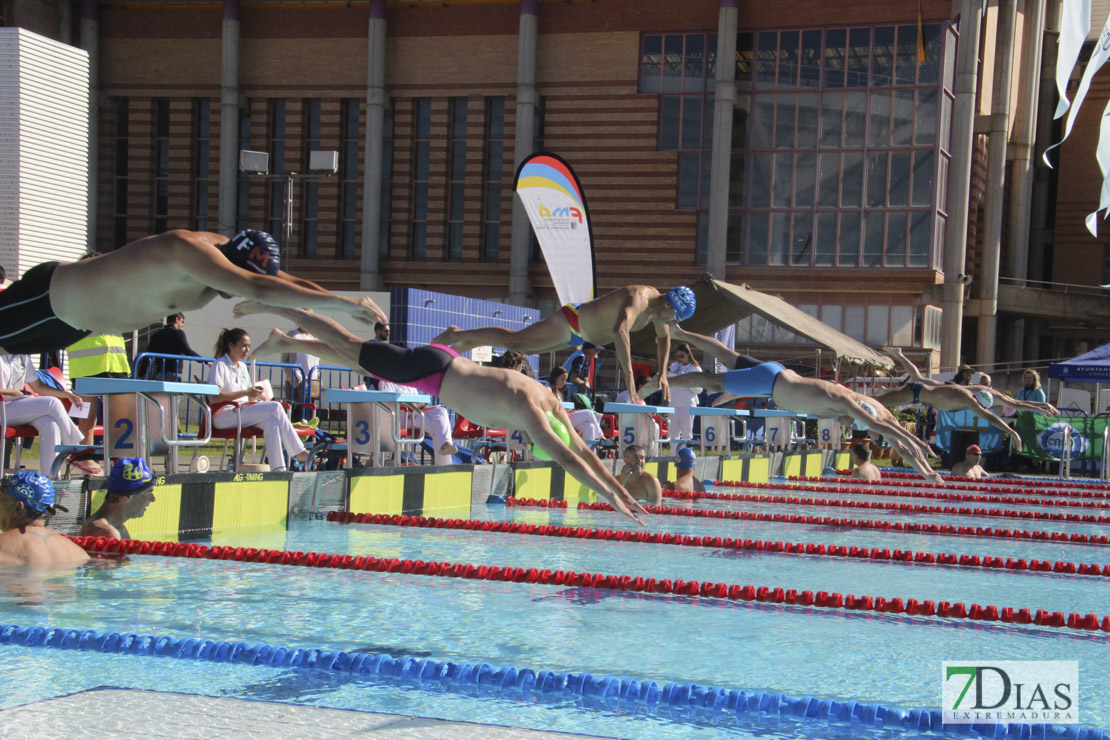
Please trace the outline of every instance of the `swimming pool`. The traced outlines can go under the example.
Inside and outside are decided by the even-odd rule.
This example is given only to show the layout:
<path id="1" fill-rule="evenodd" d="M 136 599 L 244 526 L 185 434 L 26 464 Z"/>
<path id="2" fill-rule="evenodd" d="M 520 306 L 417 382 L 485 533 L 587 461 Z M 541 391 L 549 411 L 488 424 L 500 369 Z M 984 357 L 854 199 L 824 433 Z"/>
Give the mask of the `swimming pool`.
<path id="1" fill-rule="evenodd" d="M 218 560 L 129 555 L 126 562 L 100 561 L 76 574 L 0 578 L 0 624 L 17 624 L 344 651 L 351 655 L 413 656 L 427 665 L 485 665 L 552 672 L 624 679 L 624 683 L 505 691 L 481 681 L 394 679 L 368 674 L 9 645 L 0 646 L 0 708 L 106 685 L 396 713 L 623 737 L 760 736 L 783 737 L 910 737 L 919 733 L 876 720 L 874 705 L 893 710 L 935 710 L 940 706 L 940 660 L 1078 660 L 1081 727 L 1110 729 L 1110 634 L 1100 631 L 660 593 Z M 969 567 L 714 547 L 628 542 L 468 530 L 337 523 L 308 518 L 272 534 L 220 538 L 212 544 L 405 560 L 582 572 L 899 598 L 1102 615 L 1110 612 L 1110 577 Z M 657 515 L 648 519 L 648 531 L 686 535 L 1088 563 L 1110 562 L 1110 546 L 907 532 L 839 526 Z M 604 511 L 476 506 L 471 518 L 488 521 L 636 531 L 628 520 Z M 1104 525 L 868 509 L 866 519 L 1105 534 Z M 772 502 L 700 500 L 690 508 L 859 518 L 859 510 Z M 800 712 L 834 701 L 843 718 L 805 718 L 765 706 L 776 695 L 813 698 Z M 736 695 L 692 699 L 669 684 L 742 690 L 758 703 L 736 712 Z M 907 499 L 821 492 L 823 499 L 903 502 Z M 655 701 L 618 694 L 655 681 Z M 719 489 L 774 497 L 782 490 Z M 1076 513 L 1065 507 L 1029 506 L 1027 510 Z"/>

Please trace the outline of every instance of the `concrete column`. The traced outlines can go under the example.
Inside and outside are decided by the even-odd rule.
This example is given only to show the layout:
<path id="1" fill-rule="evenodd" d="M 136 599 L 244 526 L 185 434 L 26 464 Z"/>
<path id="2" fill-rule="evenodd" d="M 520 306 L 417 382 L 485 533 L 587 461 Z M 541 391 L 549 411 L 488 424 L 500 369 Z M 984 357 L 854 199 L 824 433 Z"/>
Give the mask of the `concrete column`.
<path id="1" fill-rule="evenodd" d="M 1030 220 L 1033 180 L 1033 144 L 1037 121 L 1040 87 L 1036 84 L 1018 85 L 1018 100 L 1015 109 L 1014 134 L 1010 149 L 1008 223 L 1009 243 L 1002 272 L 1006 276 L 1025 281 L 1028 273 Z M 1019 80 L 1040 80 L 1045 11 L 1043 0 L 1026 0 L 1023 18 L 1022 58 Z M 1006 361 L 1015 363 L 1022 361 L 1025 320 L 1010 321 L 1007 327 Z"/>
<path id="2" fill-rule="evenodd" d="M 58 40 L 62 43 L 72 45 L 72 4 L 71 0 L 62 0 L 58 5 Z"/>
<path id="3" fill-rule="evenodd" d="M 943 310 L 941 337 L 941 370 L 955 369 L 960 364 L 964 292 L 964 274 L 966 257 L 971 165 L 976 103 L 977 76 L 981 22 L 981 0 L 963 0 L 960 15 L 960 30 L 950 143 L 952 155 L 950 164 L 948 201 L 951 205 L 945 231 L 944 278 L 941 303 Z"/>
<path id="4" fill-rule="evenodd" d="M 99 56 L 98 0 L 82 0 L 80 26 L 80 47 L 89 54 L 89 132 L 88 136 L 89 148 L 89 170 L 87 226 L 87 246 L 91 251 L 97 248 L 98 175 L 99 151 L 99 100 L 100 96 L 98 66 Z"/>
<path id="5" fill-rule="evenodd" d="M 1030 212 L 1030 233 L 1027 277 L 1035 281 L 1044 279 L 1043 269 L 1046 244 L 1052 240 L 1047 227 L 1050 209 L 1055 208 L 1050 199 L 1052 173 L 1043 160 L 1044 151 L 1052 142 L 1056 96 L 1056 75 L 1061 8 L 1061 0 L 1048 0 L 1045 16 L 1045 29 L 1042 43 L 1043 53 L 1039 83 L 1040 91 L 1036 125 L 1034 172 Z M 1041 356 L 1039 327 L 1043 322 L 1035 321 L 1025 339 L 1025 356 L 1037 361 Z"/>
<path id="6" fill-rule="evenodd" d="M 978 335 L 976 361 L 981 366 L 992 366 L 996 362 L 998 321 L 997 314 L 1002 225 L 1005 195 L 1002 185 L 1005 180 L 1010 118 L 1010 104 L 1017 8 L 1017 2 L 1002 2 L 999 6 L 994 64 L 994 73 L 986 174 L 987 187 L 984 211 L 985 235 L 979 290 L 981 309 L 978 319 Z"/>
<path id="7" fill-rule="evenodd" d="M 237 213 L 239 173 L 238 163 L 239 155 L 239 96 L 240 0 L 223 0 L 221 75 L 221 106 L 218 223 L 218 232 L 228 235 L 235 233 L 238 217 Z"/>
<path id="8" fill-rule="evenodd" d="M 535 143 L 534 130 L 537 101 L 536 82 L 536 52 L 538 29 L 538 0 L 521 0 L 518 41 L 518 59 L 514 153 L 514 172 L 525 157 L 533 153 Z M 529 277 L 530 245 L 530 222 L 519 200 L 513 197 L 510 257 L 510 304 L 523 305 L 529 301 L 532 292 Z"/>
<path id="9" fill-rule="evenodd" d="M 368 33 L 368 42 L 366 123 L 364 136 L 365 166 L 363 177 L 363 219 L 360 270 L 360 289 L 366 291 L 379 291 L 384 289 L 380 268 L 380 251 L 381 203 L 385 111 L 388 103 L 385 86 L 386 44 L 386 0 L 371 0 Z"/>
<path id="10" fill-rule="evenodd" d="M 709 226 L 707 245 L 707 271 L 719 280 L 724 280 L 726 276 L 727 233 L 733 116 L 736 98 L 735 74 L 736 44 L 738 19 L 737 0 L 721 0 L 718 25 L 718 43 L 716 57 L 716 79 L 714 97 L 714 115 L 712 145 Z"/>

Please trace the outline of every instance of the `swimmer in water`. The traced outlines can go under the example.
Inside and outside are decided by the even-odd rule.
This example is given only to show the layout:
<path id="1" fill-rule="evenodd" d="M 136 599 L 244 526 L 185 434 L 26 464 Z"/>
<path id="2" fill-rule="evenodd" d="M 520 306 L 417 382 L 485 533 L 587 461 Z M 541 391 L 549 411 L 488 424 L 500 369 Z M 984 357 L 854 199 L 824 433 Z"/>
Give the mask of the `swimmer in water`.
<path id="1" fill-rule="evenodd" d="M 417 388 L 420 392 L 439 397 L 442 403 L 476 424 L 492 428 L 522 429 L 534 443 L 581 483 L 602 495 L 619 511 L 642 524 L 636 512 L 647 513 L 571 429 L 571 421 L 566 411 L 550 390 L 520 372 L 478 365 L 449 348 L 433 344 L 414 349 L 358 338 L 331 319 L 297 309 L 278 308 L 248 301 L 237 305 L 233 311 L 237 317 L 258 313 L 272 313 L 289 319 L 315 337 L 316 341 L 291 338 L 276 328 L 255 350 L 256 355 L 281 353 L 295 350 L 313 354 L 333 364 L 355 368 L 385 380 Z"/>
<path id="2" fill-rule="evenodd" d="M 461 352 L 480 346 L 497 346 L 524 353 L 551 352 L 569 347 L 582 347 L 586 342 L 600 346 L 613 344 L 632 402 L 638 399 L 632 368 L 630 334 L 651 324 L 655 328 L 659 368 L 666 368 L 670 352 L 670 336 L 668 327 L 693 315 L 697 301 L 692 290 L 684 286 L 674 288 L 663 294 L 651 286 L 634 285 L 621 288 L 586 303 L 563 306 L 559 311 L 523 329 L 516 331 L 500 327 L 489 327 L 467 330 L 452 326 L 433 339 L 433 344 L 448 345 Z M 655 377 L 665 399 L 669 399 L 668 377 L 664 374 Z"/>
<path id="3" fill-rule="evenodd" d="M 819 379 L 803 377 L 775 362 L 762 363 L 754 358 L 731 350 L 714 338 L 686 331 L 673 327 L 675 338 L 698 347 L 734 370 L 722 374 L 705 372 L 670 377 L 670 381 L 674 386 L 701 387 L 712 393 L 723 391 L 733 397 L 770 397 L 780 409 L 813 415 L 819 418 L 839 418 L 843 425 L 855 424 L 858 429 L 871 429 L 882 435 L 906 461 L 927 479 L 938 483 L 943 480 L 930 466 L 927 460 L 929 449 L 924 443 L 906 430 L 886 408 L 875 399 L 855 392 L 844 386 Z M 641 392 L 647 396 L 655 390 L 650 382 Z"/>
<path id="4" fill-rule="evenodd" d="M 202 307 L 216 297 L 242 296 L 266 304 L 346 313 L 369 323 L 387 320 L 381 309 L 369 297 L 351 298 L 336 295 L 313 283 L 287 274 L 280 269 L 279 247 L 273 237 L 262 231 L 246 230 L 230 238 L 217 233 L 176 230 L 144 238 L 105 254 L 72 263 L 47 262 L 32 268 L 0 294 L 0 346 L 7 354 L 32 354 L 62 349 L 91 334 L 118 334 L 146 326 L 166 315 Z"/>
<path id="5" fill-rule="evenodd" d="M 55 490 L 50 480 L 36 472 L 20 472 L 0 479 L 0 542 L 0 566 L 69 567 L 85 563 L 90 559 L 85 551 L 67 538 L 48 529 L 45 523 L 46 515 L 67 510 L 55 504 Z"/>

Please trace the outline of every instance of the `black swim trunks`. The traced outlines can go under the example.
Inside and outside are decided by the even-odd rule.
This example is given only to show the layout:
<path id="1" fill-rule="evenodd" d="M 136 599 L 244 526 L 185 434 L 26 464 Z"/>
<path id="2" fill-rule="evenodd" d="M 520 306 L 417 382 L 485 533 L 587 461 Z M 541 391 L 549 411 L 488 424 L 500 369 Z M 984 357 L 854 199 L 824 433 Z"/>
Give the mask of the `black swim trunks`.
<path id="1" fill-rule="evenodd" d="M 764 363 L 760 360 L 745 354 L 739 354 L 734 364 L 734 370 L 744 370 Z"/>
<path id="2" fill-rule="evenodd" d="M 60 263 L 53 261 L 38 265 L 28 270 L 22 277 L 0 293 L 0 348 L 8 354 L 34 354 L 62 349 L 91 334 L 91 331 L 78 329 L 57 318 L 50 303 L 49 288 L 53 272 Z"/>
<path id="3" fill-rule="evenodd" d="M 458 353 L 447 347 L 435 344 L 409 349 L 384 342 L 368 341 L 363 344 L 359 356 L 359 365 L 369 373 L 379 378 L 401 385 L 408 385 L 432 396 L 438 396 L 445 372 Z"/>

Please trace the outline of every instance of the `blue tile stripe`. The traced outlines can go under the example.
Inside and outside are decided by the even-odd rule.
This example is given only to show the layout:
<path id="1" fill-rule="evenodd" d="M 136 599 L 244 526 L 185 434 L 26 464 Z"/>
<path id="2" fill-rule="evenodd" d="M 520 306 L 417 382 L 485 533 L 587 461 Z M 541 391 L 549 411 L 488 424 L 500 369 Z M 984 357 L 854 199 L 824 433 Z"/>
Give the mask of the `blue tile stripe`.
<path id="1" fill-rule="evenodd" d="M 1074 725 L 1004 724 L 944 725 L 939 710 L 897 710 L 881 705 L 748 690 L 729 690 L 717 687 L 633 679 L 577 673 L 489 666 L 373 653 L 356 653 L 315 648 L 289 648 L 260 643 L 233 642 L 39 626 L 27 627 L 9 624 L 0 626 L 0 645 L 137 655 L 321 671 L 360 680 L 401 682 L 470 693 L 477 689 L 489 695 L 515 700 L 586 700 L 583 706 L 611 710 L 625 707 L 651 710 L 657 707 L 708 711 L 720 718 L 732 714 L 741 722 L 767 716 L 810 722 L 916 732 L 929 731 L 955 737 L 983 737 L 998 740 L 1110 740 L 1110 733 Z"/>

